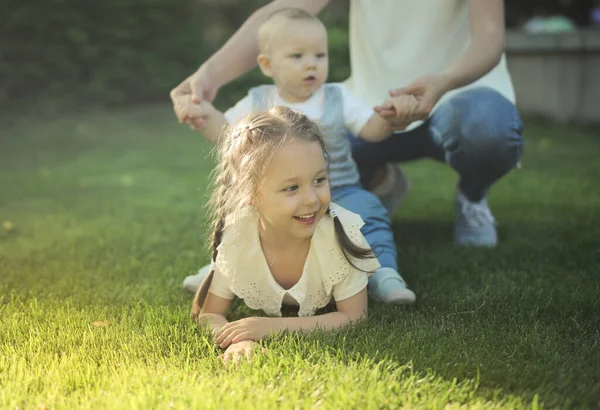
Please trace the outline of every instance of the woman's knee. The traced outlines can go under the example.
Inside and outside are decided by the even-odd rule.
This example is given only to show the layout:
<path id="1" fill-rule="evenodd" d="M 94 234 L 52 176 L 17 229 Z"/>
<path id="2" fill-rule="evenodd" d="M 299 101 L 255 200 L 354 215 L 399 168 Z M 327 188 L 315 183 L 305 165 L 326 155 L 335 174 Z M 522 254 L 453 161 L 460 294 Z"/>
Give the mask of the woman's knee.
<path id="1" fill-rule="evenodd" d="M 477 87 L 458 94 L 448 101 L 453 107 L 453 112 L 460 116 L 457 120 L 460 125 L 460 144 L 466 155 L 478 157 L 485 161 L 504 156 L 516 163 L 522 153 L 523 144 L 522 129 L 522 120 L 514 104 L 496 91 L 487 87 Z"/>

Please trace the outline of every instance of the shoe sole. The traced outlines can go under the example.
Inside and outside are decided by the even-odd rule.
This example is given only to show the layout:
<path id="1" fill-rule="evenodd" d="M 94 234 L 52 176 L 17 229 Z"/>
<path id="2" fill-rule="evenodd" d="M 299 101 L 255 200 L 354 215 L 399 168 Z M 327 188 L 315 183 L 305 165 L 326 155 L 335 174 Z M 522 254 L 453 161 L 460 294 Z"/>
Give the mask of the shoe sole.
<path id="1" fill-rule="evenodd" d="M 378 297 L 373 294 L 375 293 L 369 293 L 369 297 L 373 300 L 378 302 L 382 302 L 387 304 L 402 305 L 411 305 L 416 303 L 416 295 L 409 289 L 397 289 L 389 292 L 398 292 L 398 295 L 394 299 L 390 300 L 386 300 Z"/>

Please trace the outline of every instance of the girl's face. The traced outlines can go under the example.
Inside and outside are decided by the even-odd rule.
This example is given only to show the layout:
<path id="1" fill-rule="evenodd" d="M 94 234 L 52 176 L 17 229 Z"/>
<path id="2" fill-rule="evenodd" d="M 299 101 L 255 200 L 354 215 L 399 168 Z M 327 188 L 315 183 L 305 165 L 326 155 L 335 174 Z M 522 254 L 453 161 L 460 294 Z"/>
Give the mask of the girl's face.
<path id="1" fill-rule="evenodd" d="M 270 162 L 266 167 L 262 186 L 259 188 L 255 204 L 260 216 L 260 233 L 271 239 L 282 240 L 311 238 L 318 222 L 328 209 L 331 198 L 323 150 L 318 142 L 307 141 L 292 137 L 276 150 Z"/>

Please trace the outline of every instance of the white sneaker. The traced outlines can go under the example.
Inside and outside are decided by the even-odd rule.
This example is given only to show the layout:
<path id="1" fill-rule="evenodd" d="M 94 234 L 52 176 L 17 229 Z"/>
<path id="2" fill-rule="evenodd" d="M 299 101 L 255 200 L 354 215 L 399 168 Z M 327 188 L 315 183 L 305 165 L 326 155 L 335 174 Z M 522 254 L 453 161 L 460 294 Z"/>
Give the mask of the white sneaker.
<path id="1" fill-rule="evenodd" d="M 391 216 L 397 211 L 411 189 L 412 185 L 410 181 L 398 165 L 390 163 L 385 164 L 386 175 L 379 185 L 371 191 L 377 196 L 378 196 L 384 206 L 388 211 Z"/>
<path id="2" fill-rule="evenodd" d="M 210 264 L 205 266 L 204 266 L 199 270 L 197 274 L 188 276 L 184 279 L 183 284 L 184 289 L 185 289 L 192 293 L 196 293 L 197 290 L 200 286 L 204 278 L 207 276 L 211 269 L 212 265 Z"/>
<path id="3" fill-rule="evenodd" d="M 381 267 L 369 278 L 368 285 L 368 293 L 370 298 L 390 304 L 411 305 L 416 302 L 416 297 L 413 291 L 407 288 L 405 281 L 396 270 L 388 267 Z"/>
<path id="4" fill-rule="evenodd" d="M 497 243 L 497 232 L 495 226 L 495 220 L 489 208 L 486 198 L 478 202 L 470 202 L 458 189 L 455 198 L 455 207 L 456 217 L 454 230 L 456 243 L 463 246 L 471 246 L 494 247 Z"/>

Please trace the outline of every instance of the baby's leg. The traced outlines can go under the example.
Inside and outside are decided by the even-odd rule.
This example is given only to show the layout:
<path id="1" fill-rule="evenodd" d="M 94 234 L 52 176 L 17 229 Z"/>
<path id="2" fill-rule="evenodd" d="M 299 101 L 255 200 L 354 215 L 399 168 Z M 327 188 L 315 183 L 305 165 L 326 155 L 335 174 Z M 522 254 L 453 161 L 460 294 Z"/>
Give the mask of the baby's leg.
<path id="1" fill-rule="evenodd" d="M 332 201 L 345 208 L 361 216 L 365 223 L 361 230 L 367 241 L 378 257 L 381 267 L 369 280 L 369 290 L 371 295 L 376 298 L 391 303 L 400 303 L 405 304 L 414 303 L 415 299 L 414 293 L 406 288 L 406 284 L 398 272 L 396 247 L 387 210 L 376 196 L 357 185 L 339 187 L 332 190 Z"/>
<path id="2" fill-rule="evenodd" d="M 398 271 L 397 260 L 397 252 L 390 221 L 387 211 L 376 196 L 358 185 L 339 187 L 332 190 L 332 201 L 350 211 L 360 215 L 365 223 L 361 230 L 367 241 L 374 251 L 382 267 L 388 267 Z"/>

